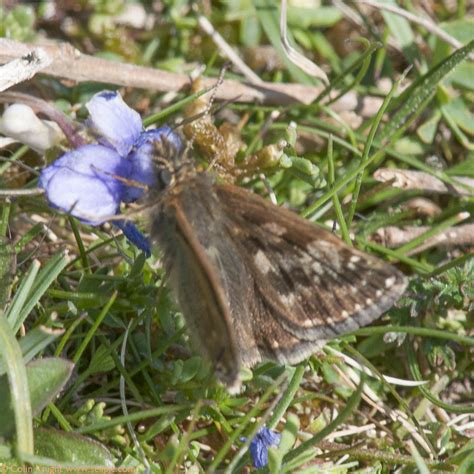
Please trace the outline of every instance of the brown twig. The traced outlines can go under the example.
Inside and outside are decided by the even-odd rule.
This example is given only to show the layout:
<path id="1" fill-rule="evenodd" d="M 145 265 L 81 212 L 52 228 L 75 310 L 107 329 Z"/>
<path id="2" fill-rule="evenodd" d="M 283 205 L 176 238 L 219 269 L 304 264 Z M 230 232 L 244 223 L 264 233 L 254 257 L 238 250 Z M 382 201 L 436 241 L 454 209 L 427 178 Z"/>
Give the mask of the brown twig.
<path id="1" fill-rule="evenodd" d="M 406 253 L 409 255 L 414 255 L 434 246 L 450 247 L 459 246 L 474 246 L 474 224 L 465 224 L 449 228 L 438 234 L 425 240 L 422 244 Z M 406 244 L 431 229 L 427 226 L 408 226 L 401 228 L 393 226 L 388 226 L 377 230 L 373 236 L 375 240 L 390 248 L 396 248 Z"/>
<path id="2" fill-rule="evenodd" d="M 426 198 L 422 197 L 415 197 L 405 202 L 400 205 L 400 209 L 414 212 L 415 215 L 433 217 L 441 214 L 442 210 L 437 204 L 430 200 Z"/>
<path id="3" fill-rule="evenodd" d="M 67 43 L 48 43 L 40 45 L 52 59 L 52 63 L 41 72 L 62 79 L 68 79 L 79 83 L 92 81 L 123 86 L 133 87 L 162 92 L 186 90 L 191 85 L 188 75 L 169 72 L 155 68 L 150 68 L 124 63 L 119 63 L 84 54 Z M 217 89 L 216 100 L 231 100 L 237 102 L 254 103 L 274 105 L 310 104 L 322 91 L 322 86 L 308 86 L 294 83 L 288 84 L 276 83 L 248 84 L 228 79 Z M 24 56 L 35 46 L 0 37 L 0 64 Z M 333 104 L 334 110 L 339 111 L 359 109 L 366 110 L 365 99 L 361 100 L 354 94 L 349 93 Z M 202 77 L 203 88 L 213 87 L 217 79 Z M 339 92 L 333 91 L 334 97 Z"/>
<path id="4" fill-rule="evenodd" d="M 352 446 L 354 447 L 339 448 L 329 451 L 325 451 L 317 457 L 319 458 L 339 458 L 345 454 L 349 454 L 351 459 L 356 459 L 362 461 L 379 461 L 389 465 L 416 466 L 416 462 L 412 456 L 403 455 L 395 452 L 390 452 L 386 450 L 364 449 L 359 447 L 359 445 Z M 455 469 L 453 465 L 446 463 L 424 458 L 424 462 L 431 468 L 443 472 L 451 472 Z"/>
<path id="5" fill-rule="evenodd" d="M 40 45 L 52 59 L 52 64 L 41 72 L 55 77 L 72 80 L 77 82 L 92 81 L 147 89 L 157 91 L 180 91 L 189 87 L 191 81 L 187 75 L 174 73 L 154 68 L 150 68 L 123 63 L 119 65 L 116 61 L 111 61 L 84 54 L 67 43 L 49 43 Z M 297 84 L 280 84 L 264 83 L 257 85 L 249 85 L 233 80 L 226 80 L 218 90 L 217 98 L 223 100 L 234 99 L 241 102 L 252 102 L 287 105 L 294 103 L 310 103 L 321 91 L 320 87 L 305 86 Z M 35 46 L 3 38 L 0 41 L 0 64 L 26 55 Z M 216 80 L 212 78 L 202 78 L 204 88 L 213 86 Z"/>
<path id="6" fill-rule="evenodd" d="M 43 49 L 39 48 L 33 48 L 20 57 L 14 58 L 6 64 L 0 67 L 0 91 L 3 91 L 23 81 L 29 80 L 37 73 L 48 66 L 51 62 L 51 59 Z"/>
<path id="7" fill-rule="evenodd" d="M 456 181 L 459 185 L 455 184 L 451 185 L 445 183 L 436 177 L 425 172 L 387 168 L 380 168 L 374 173 L 373 177 L 377 180 L 383 182 L 393 180 L 393 186 L 399 188 L 407 190 L 413 189 L 438 194 L 451 194 L 459 196 L 468 196 L 470 197 L 474 195 L 474 179 L 465 177 L 454 176 L 450 178 L 457 180 Z"/>

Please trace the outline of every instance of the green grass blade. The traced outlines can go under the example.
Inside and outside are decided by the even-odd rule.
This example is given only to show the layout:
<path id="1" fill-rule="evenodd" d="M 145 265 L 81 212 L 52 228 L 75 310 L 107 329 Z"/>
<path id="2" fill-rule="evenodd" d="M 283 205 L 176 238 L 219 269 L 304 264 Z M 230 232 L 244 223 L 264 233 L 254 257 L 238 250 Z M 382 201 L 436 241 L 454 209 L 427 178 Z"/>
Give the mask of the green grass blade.
<path id="1" fill-rule="evenodd" d="M 5 364 L 9 382 L 14 413 L 16 430 L 17 449 L 18 453 L 34 454 L 33 442 L 34 444 L 32 420 L 32 410 L 29 395 L 27 375 L 22 355 L 21 350 L 9 323 L 3 314 L 0 314 L 0 353 Z"/>
<path id="2" fill-rule="evenodd" d="M 424 337 L 430 337 L 442 339 L 450 341 L 454 341 L 469 347 L 474 347 L 474 338 L 466 336 L 462 336 L 454 333 L 436 329 L 410 326 L 378 326 L 374 327 L 360 328 L 347 335 L 358 335 L 369 336 L 375 334 L 385 334 L 393 332 L 398 333 L 404 333 L 416 335 Z"/>
<path id="3" fill-rule="evenodd" d="M 457 50 L 447 58 L 433 68 L 413 83 L 402 95 L 396 102 L 402 104 L 398 110 L 384 128 L 381 133 L 381 140 L 390 137 L 408 120 L 411 115 L 417 111 L 419 107 L 432 92 L 435 87 L 459 64 L 474 50 L 474 40 L 465 46 Z"/>
<path id="4" fill-rule="evenodd" d="M 33 308 L 66 266 L 68 265 L 69 259 L 67 255 L 63 253 L 54 256 L 47 262 L 34 280 L 34 282 L 29 291 L 27 300 L 23 302 L 21 309 L 16 313 L 14 318 L 11 321 L 14 333 L 18 331 L 20 327 L 26 319 Z"/>
<path id="5" fill-rule="evenodd" d="M 338 222 L 341 230 L 341 234 L 344 240 L 348 245 L 352 246 L 352 242 L 349 233 L 348 226 L 345 220 L 341 205 L 337 193 L 333 197 L 333 204 Z M 330 134 L 328 144 L 328 187 L 330 187 L 334 184 L 335 180 L 335 169 L 333 155 L 333 143 L 332 136 Z"/>
<path id="6" fill-rule="evenodd" d="M 284 462 L 288 463 L 321 441 L 332 432 L 351 415 L 358 405 L 360 401 L 364 384 L 365 384 L 365 376 L 362 372 L 360 382 L 357 388 L 347 401 L 345 406 L 334 420 L 333 420 L 324 428 L 311 438 L 300 445 L 285 456 Z"/>
<path id="7" fill-rule="evenodd" d="M 374 119 L 373 120 L 372 125 L 363 150 L 361 161 L 360 165 L 368 164 L 369 156 L 374 139 L 383 115 L 400 84 L 404 79 L 408 71 L 406 71 L 400 78 L 399 80 L 395 82 L 390 91 L 385 98 Z M 357 176 L 355 186 L 352 196 L 351 204 L 347 221 L 347 226 L 350 228 L 355 212 L 358 198 L 362 184 L 365 166 Z"/>
<path id="8" fill-rule="evenodd" d="M 5 316 L 13 330 L 15 334 L 21 325 L 22 324 L 21 315 L 29 294 L 33 286 L 40 267 L 40 262 L 34 259 L 26 275 L 23 279 L 18 289 L 17 290 L 8 310 L 6 311 Z"/>
<path id="9" fill-rule="evenodd" d="M 346 70 L 337 78 L 331 83 L 326 94 L 325 90 L 321 95 L 321 99 L 332 89 L 334 89 L 339 81 L 350 74 L 356 69 L 361 66 L 354 80 L 349 84 L 341 89 L 338 94 L 325 104 L 327 106 L 337 101 L 347 93 L 355 88 L 362 80 L 367 72 L 371 62 L 371 58 L 374 52 L 382 46 L 381 43 L 370 43 L 364 38 L 359 38 L 359 41 L 366 45 L 366 49 L 360 57 Z M 319 96 L 315 102 L 319 102 L 321 100 Z"/>
<path id="10" fill-rule="evenodd" d="M 92 424 L 76 429 L 75 432 L 80 433 L 91 433 L 108 429 L 129 422 L 136 422 L 144 420 L 148 418 L 154 418 L 166 414 L 171 414 L 190 409 L 192 405 L 188 403 L 184 404 L 168 405 L 151 409 L 138 411 L 125 416 L 115 417 L 109 420 L 102 420 Z"/>
<path id="11" fill-rule="evenodd" d="M 267 423 L 267 427 L 270 429 L 274 429 L 280 420 L 284 415 L 286 411 L 292 402 L 299 387 L 303 378 L 306 366 L 306 362 L 305 362 L 298 365 L 295 369 L 292 377 L 282 397 L 273 410 L 273 414 L 270 418 Z"/>
<path id="12" fill-rule="evenodd" d="M 1 212 L 0 225 L 0 236 L 4 238 L 7 234 L 8 225 L 11 208 L 11 204 L 10 202 L 6 202 L 2 204 Z"/>

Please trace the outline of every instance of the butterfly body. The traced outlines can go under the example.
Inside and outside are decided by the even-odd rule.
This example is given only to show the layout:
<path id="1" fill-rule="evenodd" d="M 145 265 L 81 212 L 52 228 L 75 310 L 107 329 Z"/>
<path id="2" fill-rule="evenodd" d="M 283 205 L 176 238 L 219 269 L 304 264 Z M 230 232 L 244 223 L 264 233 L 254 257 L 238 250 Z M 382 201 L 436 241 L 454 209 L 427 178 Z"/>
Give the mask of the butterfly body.
<path id="1" fill-rule="evenodd" d="M 313 224 L 251 192 L 233 185 L 217 184 L 211 173 L 195 170 L 191 163 L 182 164 L 176 150 L 170 159 L 172 179 L 159 186 L 157 192 L 159 199 L 151 214 L 151 235 L 162 251 L 170 283 L 197 347 L 214 365 L 217 377 L 229 387 L 239 387 L 239 371 L 242 366 L 250 367 L 266 358 L 282 363 L 297 363 L 316 351 L 329 339 L 370 323 L 393 305 L 406 286 L 405 277 L 392 266 L 347 245 L 327 229 Z M 160 156 L 171 155 L 159 149 Z"/>

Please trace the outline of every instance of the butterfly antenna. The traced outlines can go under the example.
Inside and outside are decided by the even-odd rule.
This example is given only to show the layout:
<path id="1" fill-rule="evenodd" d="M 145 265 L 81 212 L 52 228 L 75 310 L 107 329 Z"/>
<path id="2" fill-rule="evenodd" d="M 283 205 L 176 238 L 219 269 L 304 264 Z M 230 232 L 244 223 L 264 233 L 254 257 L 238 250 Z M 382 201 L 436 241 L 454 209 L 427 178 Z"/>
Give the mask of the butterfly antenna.
<path id="1" fill-rule="evenodd" d="M 141 182 L 120 176 L 106 171 L 94 165 L 91 165 L 91 168 L 100 173 L 104 174 L 113 178 L 119 181 L 128 186 L 136 187 L 144 190 L 148 190 L 149 187 Z"/>

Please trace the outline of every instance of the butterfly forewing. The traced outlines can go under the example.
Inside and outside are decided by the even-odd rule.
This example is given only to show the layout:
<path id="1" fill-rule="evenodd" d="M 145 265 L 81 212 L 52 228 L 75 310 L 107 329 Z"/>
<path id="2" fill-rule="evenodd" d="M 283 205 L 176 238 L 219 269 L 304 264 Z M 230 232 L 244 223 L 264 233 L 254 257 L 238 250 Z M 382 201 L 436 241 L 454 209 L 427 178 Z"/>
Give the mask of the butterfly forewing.
<path id="1" fill-rule="evenodd" d="M 162 250 L 169 281 L 185 318 L 191 336 L 197 349 L 211 361 L 220 380 L 230 386 L 237 384 L 241 362 L 235 341 L 234 328 L 230 317 L 227 296 L 223 289 L 219 273 L 206 254 L 197 230 L 198 225 L 212 225 L 213 216 L 205 202 L 192 201 L 195 205 L 190 207 L 186 201 L 189 193 L 177 192 L 162 201 L 152 216 L 152 235 Z M 199 192 L 199 190 L 184 187 L 181 191 Z M 199 215 L 199 222 L 195 219 Z"/>
<path id="2" fill-rule="evenodd" d="M 379 259 L 348 246 L 331 232 L 319 226 L 312 224 L 289 211 L 275 206 L 258 196 L 235 186 L 222 185 L 215 187 L 221 202 L 228 211 L 226 215 L 233 216 L 229 225 L 234 239 L 241 242 L 242 248 L 246 248 L 247 264 L 254 278 L 259 299 L 264 301 L 270 315 L 289 333 L 304 341 L 315 341 L 332 337 L 370 323 L 393 305 L 402 293 L 406 285 L 404 276 L 392 266 Z"/>

